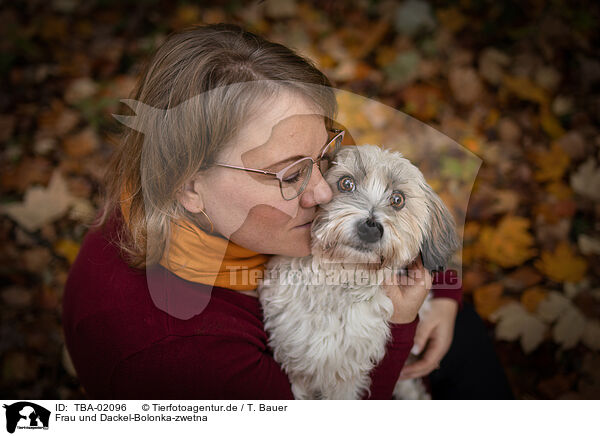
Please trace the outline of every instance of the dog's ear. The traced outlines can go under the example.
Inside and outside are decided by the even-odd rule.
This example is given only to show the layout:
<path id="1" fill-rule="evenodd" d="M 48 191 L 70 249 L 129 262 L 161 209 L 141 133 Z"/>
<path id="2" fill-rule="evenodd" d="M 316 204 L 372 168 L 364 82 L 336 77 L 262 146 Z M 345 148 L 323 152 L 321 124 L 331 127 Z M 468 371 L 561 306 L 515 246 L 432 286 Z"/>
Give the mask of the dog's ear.
<path id="1" fill-rule="evenodd" d="M 454 218 L 438 195 L 425 183 L 423 187 L 427 198 L 427 205 L 429 209 L 430 221 L 429 231 L 424 238 L 421 249 L 422 258 L 424 267 L 431 271 L 436 271 L 444 268 L 452 255 L 459 245 L 458 236 L 456 232 Z"/>

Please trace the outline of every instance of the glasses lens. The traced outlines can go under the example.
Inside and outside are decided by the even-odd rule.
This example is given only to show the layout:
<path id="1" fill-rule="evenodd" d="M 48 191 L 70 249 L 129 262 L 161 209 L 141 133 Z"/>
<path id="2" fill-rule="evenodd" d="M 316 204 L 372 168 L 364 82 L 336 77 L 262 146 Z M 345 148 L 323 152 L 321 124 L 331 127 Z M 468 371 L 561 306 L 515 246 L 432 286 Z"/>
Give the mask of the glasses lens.
<path id="1" fill-rule="evenodd" d="M 310 178 L 312 167 L 312 159 L 304 159 L 296 163 L 286 170 L 282 177 L 280 184 L 282 194 L 284 199 L 289 200 L 298 196 L 305 188 Z"/>
<path id="2" fill-rule="evenodd" d="M 319 169 L 323 175 L 329 168 L 336 152 L 341 144 L 343 138 L 340 134 L 339 136 L 332 138 L 323 150 L 321 156 L 319 160 Z M 334 132 L 332 135 L 336 135 Z"/>

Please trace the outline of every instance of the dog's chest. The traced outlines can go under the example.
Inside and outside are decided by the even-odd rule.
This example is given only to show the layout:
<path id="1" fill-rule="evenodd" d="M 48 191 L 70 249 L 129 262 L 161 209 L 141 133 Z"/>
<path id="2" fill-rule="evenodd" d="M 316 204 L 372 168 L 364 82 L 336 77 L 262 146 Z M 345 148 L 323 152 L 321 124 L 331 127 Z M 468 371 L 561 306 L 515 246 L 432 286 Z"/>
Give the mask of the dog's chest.
<path id="1" fill-rule="evenodd" d="M 329 270 L 325 271 L 310 263 L 296 262 L 271 263 L 271 268 L 277 270 L 277 280 L 265 281 L 258 290 L 265 318 L 265 327 L 276 358 L 288 372 L 293 372 L 295 368 L 302 368 L 307 372 L 322 372 L 335 373 L 338 377 L 349 378 L 355 376 L 355 372 L 368 371 L 385 353 L 385 344 L 389 338 L 389 327 L 387 322 L 393 311 L 393 306 L 378 283 L 361 286 L 351 285 L 352 278 L 340 284 L 340 278 Z M 292 270 L 295 275 L 293 279 L 288 275 Z"/>

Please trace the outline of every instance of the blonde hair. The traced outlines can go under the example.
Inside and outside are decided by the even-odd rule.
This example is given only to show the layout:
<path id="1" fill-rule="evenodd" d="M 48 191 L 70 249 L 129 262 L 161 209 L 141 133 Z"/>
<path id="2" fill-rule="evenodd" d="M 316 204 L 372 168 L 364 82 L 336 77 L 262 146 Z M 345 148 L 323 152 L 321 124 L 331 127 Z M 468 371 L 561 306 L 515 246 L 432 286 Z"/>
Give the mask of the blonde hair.
<path id="1" fill-rule="evenodd" d="M 132 99 L 148 110 L 136 111 L 136 129 L 126 129 L 104 175 L 103 208 L 93 227 L 103 226 L 120 206 L 123 187 L 128 186 L 128 225 L 121 226 L 116 242 L 128 264 L 135 268 L 145 268 L 159 262 L 168 243 L 172 219 L 185 217 L 201 227 L 196 217 L 185 210 L 176 198 L 177 191 L 197 173 L 211 166 L 220 152 L 231 141 L 259 103 L 283 90 L 290 90 L 303 96 L 322 109 L 329 128 L 337 110 L 335 95 L 326 76 L 309 61 L 285 46 L 268 41 L 229 23 L 189 28 L 169 36 L 146 65 L 133 93 Z M 166 113 L 179 106 L 177 115 Z"/>

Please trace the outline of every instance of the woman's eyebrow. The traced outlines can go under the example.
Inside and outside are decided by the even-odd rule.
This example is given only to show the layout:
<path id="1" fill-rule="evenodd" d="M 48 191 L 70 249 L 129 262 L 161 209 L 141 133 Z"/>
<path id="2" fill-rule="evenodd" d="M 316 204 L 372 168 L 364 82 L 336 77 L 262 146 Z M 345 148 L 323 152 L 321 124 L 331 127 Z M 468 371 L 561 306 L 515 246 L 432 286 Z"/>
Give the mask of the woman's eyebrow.
<path id="1" fill-rule="evenodd" d="M 295 155 L 290 157 L 289 157 L 282 160 L 274 163 L 270 165 L 267 166 L 269 167 L 273 167 L 281 164 L 295 161 L 303 158 L 307 156 L 299 155 Z"/>
<path id="2" fill-rule="evenodd" d="M 268 166 L 267 168 L 271 168 L 278 165 L 285 163 L 292 162 L 306 157 L 308 156 L 302 155 L 296 155 L 289 157 L 274 163 Z M 329 141 L 329 136 L 321 146 L 321 150 L 328 142 L 326 141 Z"/>

